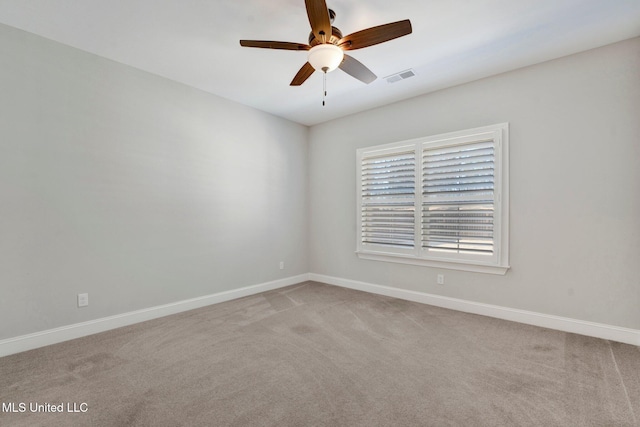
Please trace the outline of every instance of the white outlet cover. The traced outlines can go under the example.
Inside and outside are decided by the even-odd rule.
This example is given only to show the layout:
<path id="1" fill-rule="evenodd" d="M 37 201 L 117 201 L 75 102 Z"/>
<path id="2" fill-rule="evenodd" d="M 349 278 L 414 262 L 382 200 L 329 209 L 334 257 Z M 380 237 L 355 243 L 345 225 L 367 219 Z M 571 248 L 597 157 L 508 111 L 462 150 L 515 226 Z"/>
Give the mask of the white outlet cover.
<path id="1" fill-rule="evenodd" d="M 77 294 L 77 299 L 78 307 L 83 307 L 88 306 L 89 303 L 88 298 L 88 293 Z"/>

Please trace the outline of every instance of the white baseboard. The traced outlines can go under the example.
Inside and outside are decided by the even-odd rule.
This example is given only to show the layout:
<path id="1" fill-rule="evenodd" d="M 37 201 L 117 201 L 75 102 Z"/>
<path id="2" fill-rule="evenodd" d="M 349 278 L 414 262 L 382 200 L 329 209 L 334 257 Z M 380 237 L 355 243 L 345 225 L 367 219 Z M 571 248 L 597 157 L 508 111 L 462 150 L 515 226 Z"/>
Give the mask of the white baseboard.
<path id="1" fill-rule="evenodd" d="M 218 303 L 292 285 L 309 280 L 309 274 L 300 275 L 204 296 L 126 313 L 61 327 L 7 339 L 0 340 L 0 357 L 33 349 L 129 325 Z"/>
<path id="2" fill-rule="evenodd" d="M 0 357 L 17 353 L 149 320 L 247 296 L 292 285 L 309 280 L 312 280 L 328 284 L 460 311 L 589 336 L 640 346 L 640 330 L 626 328 L 521 310 L 396 288 L 312 273 L 309 273 L 264 283 L 149 308 L 52 329 L 7 339 L 0 340 Z"/>
<path id="3" fill-rule="evenodd" d="M 441 296 L 346 279 L 312 273 L 310 273 L 308 279 L 328 284 L 402 299 L 459 311 L 476 314 L 573 333 L 640 346 L 640 330 L 626 328 L 591 322 L 521 310 Z"/>

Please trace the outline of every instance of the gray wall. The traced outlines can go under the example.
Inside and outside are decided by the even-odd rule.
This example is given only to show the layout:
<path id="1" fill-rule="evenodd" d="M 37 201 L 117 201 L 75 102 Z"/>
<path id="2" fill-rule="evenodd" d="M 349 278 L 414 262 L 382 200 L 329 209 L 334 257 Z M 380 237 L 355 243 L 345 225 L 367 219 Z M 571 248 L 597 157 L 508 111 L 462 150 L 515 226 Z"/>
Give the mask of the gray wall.
<path id="1" fill-rule="evenodd" d="M 300 274 L 308 272 L 307 128 L 168 80 L 7 27 L 0 25 L 0 339 L 16 336 Z M 76 308 L 76 293 L 89 292 L 90 307 Z M 279 260 L 285 261 L 285 270 L 279 270 Z"/>
<path id="2" fill-rule="evenodd" d="M 323 124 L 309 129 L 174 82 L 0 25 L 0 339 L 7 338 L 310 272 L 631 328 L 640 328 L 640 139 L 640 39 L 635 39 L 438 92 Z M 361 147 L 502 122 L 511 123 L 511 271 L 501 276 L 445 270 L 446 286 L 435 285 L 437 269 L 361 260 L 355 255 L 355 149 Z M 78 310 L 75 297 L 79 292 L 89 292 L 91 306 Z M 286 262 L 286 270 L 277 269 L 280 259 Z"/>
<path id="3" fill-rule="evenodd" d="M 479 302 L 625 327 L 640 329 L 640 123 L 640 38 L 627 41 L 444 90 L 312 127 L 310 134 L 310 264 L 313 273 L 418 291 Z M 355 149 L 362 147 L 493 124 L 510 122 L 510 222 L 511 268 L 505 276 L 454 271 L 363 260 L 356 257 Z M 445 286 L 436 285 L 437 272 L 445 273 Z"/>

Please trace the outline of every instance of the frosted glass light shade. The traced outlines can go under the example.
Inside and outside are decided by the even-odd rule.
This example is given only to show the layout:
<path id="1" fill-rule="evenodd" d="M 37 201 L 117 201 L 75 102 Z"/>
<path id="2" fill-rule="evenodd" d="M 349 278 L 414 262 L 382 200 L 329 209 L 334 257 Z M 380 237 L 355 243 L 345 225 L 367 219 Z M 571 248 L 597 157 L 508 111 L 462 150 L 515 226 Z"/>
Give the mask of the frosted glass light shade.
<path id="1" fill-rule="evenodd" d="M 337 68 L 343 60 L 344 56 L 342 49 L 332 44 L 320 44 L 310 49 L 308 55 L 308 62 L 312 65 L 315 70 L 329 72 Z"/>

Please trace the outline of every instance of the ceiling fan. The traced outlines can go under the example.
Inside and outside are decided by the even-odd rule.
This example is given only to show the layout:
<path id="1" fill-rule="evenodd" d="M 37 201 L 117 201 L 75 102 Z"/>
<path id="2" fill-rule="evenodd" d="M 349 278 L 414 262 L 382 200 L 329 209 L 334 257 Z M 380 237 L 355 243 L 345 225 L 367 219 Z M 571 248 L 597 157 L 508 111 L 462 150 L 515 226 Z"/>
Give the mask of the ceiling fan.
<path id="1" fill-rule="evenodd" d="M 241 46 L 248 47 L 303 51 L 309 51 L 308 60 L 298 72 L 291 82 L 290 86 L 300 86 L 317 70 L 326 73 L 338 68 L 355 78 L 367 84 L 371 83 L 377 78 L 375 74 L 360 62 L 354 58 L 344 53 L 346 51 L 359 49 L 385 42 L 400 37 L 410 34 L 412 30 L 410 20 L 404 20 L 373 27 L 353 33 L 343 37 L 339 29 L 331 25 L 335 18 L 335 12 L 327 8 L 325 0 L 305 0 L 307 13 L 312 30 L 309 36 L 308 44 L 274 41 L 240 40 Z"/>

